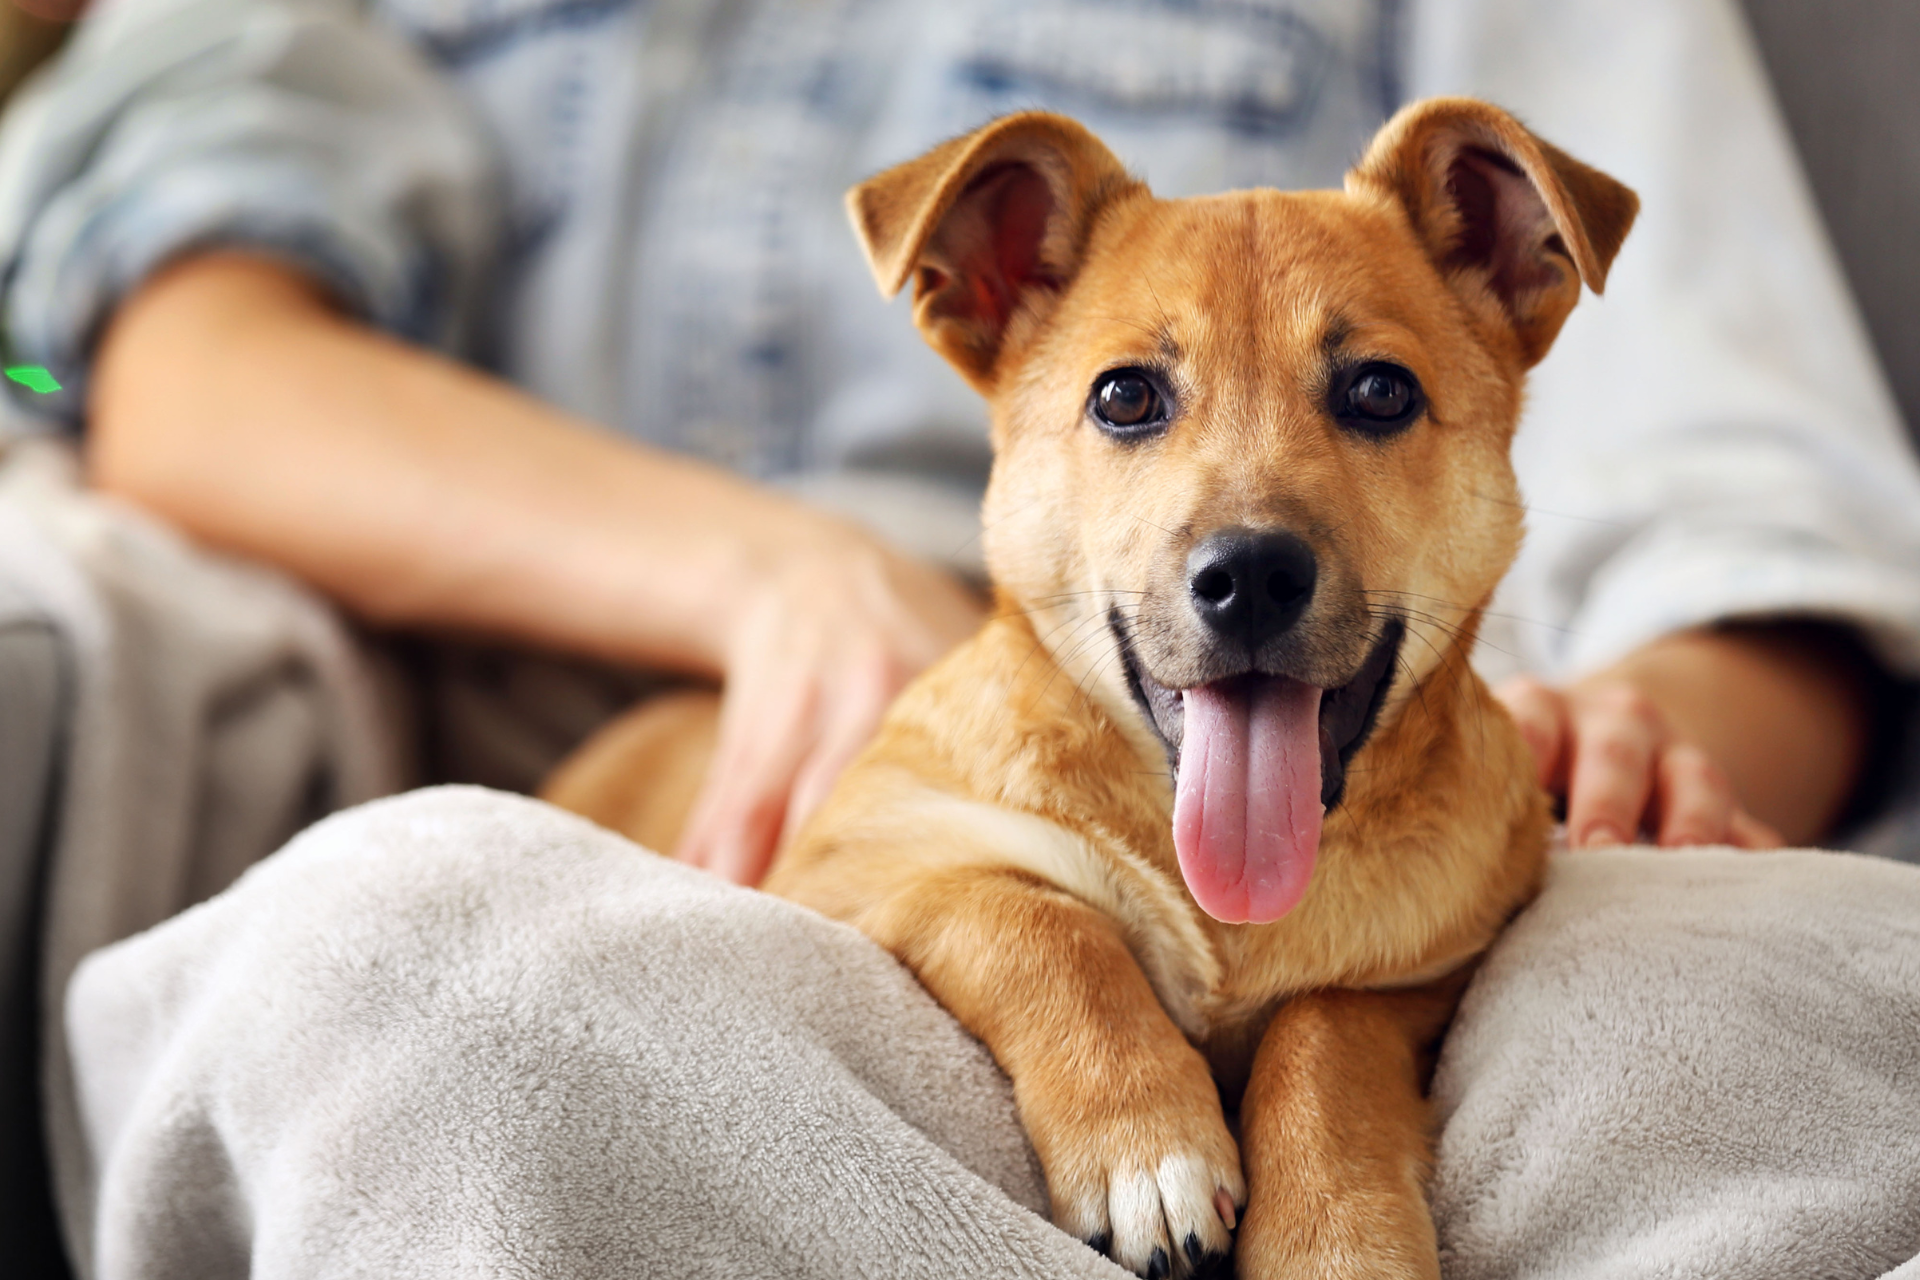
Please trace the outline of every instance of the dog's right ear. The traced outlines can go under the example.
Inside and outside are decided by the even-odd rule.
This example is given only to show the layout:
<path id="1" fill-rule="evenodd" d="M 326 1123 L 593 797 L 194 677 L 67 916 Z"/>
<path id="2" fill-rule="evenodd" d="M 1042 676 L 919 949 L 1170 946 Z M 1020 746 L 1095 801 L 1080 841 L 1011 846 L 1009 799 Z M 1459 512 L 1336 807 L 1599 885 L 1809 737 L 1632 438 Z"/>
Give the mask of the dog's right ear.
<path id="1" fill-rule="evenodd" d="M 1002 353 L 1027 342 L 1077 270 L 1095 215 L 1118 194 L 1143 189 L 1099 140 L 1075 121 L 1041 111 L 1008 116 L 871 178 L 848 193 L 848 209 L 882 293 L 891 298 L 912 278 L 915 290 L 915 320 L 926 339 L 983 392 L 991 388 Z"/>

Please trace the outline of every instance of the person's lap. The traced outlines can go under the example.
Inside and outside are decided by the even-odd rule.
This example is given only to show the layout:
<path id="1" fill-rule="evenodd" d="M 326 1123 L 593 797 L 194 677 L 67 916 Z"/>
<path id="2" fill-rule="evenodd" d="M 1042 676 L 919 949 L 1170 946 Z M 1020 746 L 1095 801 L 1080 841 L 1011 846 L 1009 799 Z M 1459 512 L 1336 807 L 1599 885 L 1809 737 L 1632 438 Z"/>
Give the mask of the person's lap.
<path id="1" fill-rule="evenodd" d="M 68 1018 L 96 1180 L 95 1275 L 536 1272 L 587 1278 L 668 1266 L 687 1275 L 947 1275 L 1119 1275 L 1044 1220 L 1044 1187 L 994 1064 L 891 959 L 849 929 L 670 864 L 556 810 L 496 793 L 445 789 L 378 803 L 323 822 L 214 902 L 92 958 L 73 985 Z M 1879 1275 L 1920 1248 L 1920 1077 L 1920 872 L 1838 855 L 1620 852 L 1561 858 L 1548 893 L 1503 942 L 1469 994 L 1435 1082 L 1444 1121 L 1434 1201 L 1450 1276 Z"/>

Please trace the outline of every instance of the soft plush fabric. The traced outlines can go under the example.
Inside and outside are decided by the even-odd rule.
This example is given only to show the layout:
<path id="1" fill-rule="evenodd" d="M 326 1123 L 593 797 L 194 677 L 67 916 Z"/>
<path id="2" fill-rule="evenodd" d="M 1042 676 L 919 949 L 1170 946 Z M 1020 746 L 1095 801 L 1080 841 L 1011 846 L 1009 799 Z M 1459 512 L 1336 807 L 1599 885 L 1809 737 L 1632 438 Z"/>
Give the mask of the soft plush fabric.
<path id="1" fill-rule="evenodd" d="M 59 1027 L 62 998 L 74 966 L 91 950 L 146 928 L 218 891 L 320 814 L 390 791 L 402 781 L 396 743 L 366 670 L 336 619 L 316 599 L 277 576 L 208 554 L 132 510 L 79 489 L 72 451 L 52 440 L 0 440 L 0 582 L 16 616 L 29 617 L 54 647 L 59 689 L 8 689 L 0 713 L 37 695 L 57 696 L 59 719 L 52 760 L 0 762 L 57 782 L 51 812 L 43 794 L 14 796 L 34 837 L 14 852 L 32 851 L 41 865 L 12 867 L 9 912 L 22 937 L 39 939 L 40 1003 L 52 1023 L 44 1037 L 46 1115 L 63 1205 L 76 1209 L 85 1201 L 77 1169 L 59 1158 L 80 1148 Z M 0 982 L 17 984 L 29 957 L 16 949 Z M 22 1046 L 24 1028 L 9 1024 L 0 1043 L 11 1056 Z M 85 1248 L 80 1219 L 67 1219 L 69 1248 Z M 36 931 L 24 926 L 33 905 L 41 909 Z"/>
<path id="2" fill-rule="evenodd" d="M 1836 1278 L 1877 1276 L 1920 1252 L 1920 870 L 1871 858 L 1809 851 L 1766 854 L 1637 850 L 1557 857 L 1545 893 L 1505 936 L 1463 1002 L 1435 1084 L 1444 1126 L 1433 1202 L 1446 1239 L 1449 1280 L 1615 1280 L 1620 1277 Z"/>
<path id="3" fill-rule="evenodd" d="M 216 900 L 86 961 L 71 989 L 68 1017 L 85 1128 L 86 1202 L 100 1279 L 335 1276 L 752 1277 L 1121 1276 L 1121 1272 L 1043 1221 L 1044 1190 L 1002 1077 L 986 1054 L 886 955 L 851 929 L 660 859 L 598 828 L 534 802 L 472 789 L 441 789 L 374 804 L 320 823 Z M 1882 1277 L 1920 1248 L 1920 871 L 1844 855 L 1623 852 L 1561 857 L 1544 898 L 1513 928 L 1474 983 L 1437 1078 L 1446 1117 L 1435 1202 L 1451 1277 L 1728 1277 L 1758 1280 Z"/>
<path id="4" fill-rule="evenodd" d="M 774 898 L 727 886 L 547 806 L 498 793 L 449 787 L 378 804 L 320 823 L 218 900 L 87 962 L 73 988 L 69 1019 L 93 1170 L 95 1274 L 101 1277 L 635 1277 L 1117 1277 L 1124 1274 L 1042 1220 L 1045 1190 L 993 1062 L 892 959 L 854 931 Z"/>

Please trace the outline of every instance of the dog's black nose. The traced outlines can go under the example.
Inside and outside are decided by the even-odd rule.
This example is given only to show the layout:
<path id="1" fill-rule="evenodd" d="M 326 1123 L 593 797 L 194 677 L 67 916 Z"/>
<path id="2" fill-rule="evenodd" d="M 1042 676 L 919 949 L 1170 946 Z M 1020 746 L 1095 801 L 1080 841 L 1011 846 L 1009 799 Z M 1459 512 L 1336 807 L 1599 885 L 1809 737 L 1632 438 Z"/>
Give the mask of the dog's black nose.
<path id="1" fill-rule="evenodd" d="M 1305 610 L 1313 594 L 1317 565 L 1311 548 L 1296 535 L 1282 531 L 1255 532 L 1237 528 L 1210 535 L 1190 552 L 1187 568 L 1190 594 L 1197 614 L 1217 633 L 1254 649 L 1291 628 Z"/>

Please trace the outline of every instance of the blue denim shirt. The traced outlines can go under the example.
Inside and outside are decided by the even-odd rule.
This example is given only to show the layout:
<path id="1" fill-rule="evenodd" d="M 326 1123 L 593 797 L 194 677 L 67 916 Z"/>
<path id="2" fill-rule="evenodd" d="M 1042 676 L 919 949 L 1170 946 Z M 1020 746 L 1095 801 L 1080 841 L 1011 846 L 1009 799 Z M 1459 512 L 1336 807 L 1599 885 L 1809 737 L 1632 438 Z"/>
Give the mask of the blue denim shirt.
<path id="1" fill-rule="evenodd" d="M 1403 97 L 1472 92 L 1514 108 L 1543 135 L 1637 187 L 1645 209 L 1601 300 L 1584 300 L 1539 373 L 1514 456 L 1531 507 L 1528 545 L 1491 619 L 1488 658 L 1566 676 L 1675 628 L 1752 613 L 1815 612 L 1856 621 L 1896 667 L 1920 672 L 1920 481 L 1731 0 L 368 0 L 100 0 L 65 55 L 9 112 L 0 136 L 0 312 L 9 359 L 47 364 L 69 389 L 43 399 L 9 386 L 16 404 L 79 423 L 92 343 L 117 301 L 166 259 L 203 245 L 248 245 L 300 262 L 372 323 L 479 363 L 569 411 L 856 512 L 914 551 L 964 563 L 988 459 L 982 406 L 874 289 L 841 208 L 849 184 L 1002 112 L 1041 105 L 1079 116 L 1162 194 L 1333 184 Z"/>
<path id="2" fill-rule="evenodd" d="M 946 0 L 937 5 L 865 0 L 377 0 L 370 9 L 269 0 L 122 0 L 85 33 L 72 62 L 110 64 L 124 98 L 99 133 L 107 152 L 48 210 L 5 301 L 14 353 L 49 365 L 83 397 L 89 339 L 122 290 L 189 242 L 257 243 L 302 260 L 380 325 L 459 350 L 565 408 L 764 479 L 845 466 L 979 474 L 986 467 L 979 406 L 876 298 L 841 212 L 841 192 L 861 177 L 1003 112 L 1039 104 L 1078 114 L 1163 193 L 1331 184 L 1400 100 L 1394 0 Z M 191 29 L 178 54 L 135 69 L 132 47 Z"/>

